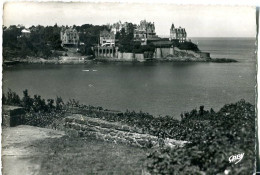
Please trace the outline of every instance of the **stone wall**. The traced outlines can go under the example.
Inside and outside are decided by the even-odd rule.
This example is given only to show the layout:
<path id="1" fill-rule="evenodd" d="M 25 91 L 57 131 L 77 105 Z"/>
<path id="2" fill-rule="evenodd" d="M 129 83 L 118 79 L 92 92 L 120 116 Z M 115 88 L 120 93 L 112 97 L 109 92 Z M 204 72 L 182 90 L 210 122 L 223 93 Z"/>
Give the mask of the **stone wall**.
<path id="1" fill-rule="evenodd" d="M 137 52 L 135 55 L 135 59 L 138 61 L 143 62 L 141 61 L 145 61 L 144 56 L 144 54 L 143 53 L 137 54 Z"/>
<path id="2" fill-rule="evenodd" d="M 123 53 L 122 52 L 118 52 L 118 58 L 119 60 L 123 59 Z"/>
<path id="3" fill-rule="evenodd" d="M 123 55 L 122 59 L 126 61 L 133 61 L 134 59 L 134 53 L 123 53 Z"/>
<path id="4" fill-rule="evenodd" d="M 188 58 L 195 61 L 197 60 L 202 61 L 206 59 L 210 58 L 210 54 L 205 52 L 197 52 L 199 53 L 189 50 L 180 50 L 179 48 L 175 47 L 170 47 L 168 48 L 156 48 L 154 52 L 150 53 L 149 52 L 143 53 L 137 54 L 139 53 L 130 53 L 132 52 L 127 53 L 117 52 L 116 50 L 116 54 L 114 54 L 118 56 L 109 59 L 107 60 L 120 61 L 139 61 L 141 62 L 147 60 L 145 59 L 149 59 L 153 58 L 156 59 L 173 58 L 177 60 L 181 60 L 183 58 Z"/>
<path id="5" fill-rule="evenodd" d="M 155 51 L 155 55 L 154 53 L 155 58 L 159 59 L 162 58 L 162 52 L 161 48 L 156 48 Z"/>
<path id="6" fill-rule="evenodd" d="M 196 52 L 189 50 L 181 50 L 176 47 L 174 47 L 174 51 L 181 53 L 183 53 L 187 55 L 188 56 L 192 56 L 196 58 L 210 58 L 210 53 L 206 52 Z"/>
<path id="7" fill-rule="evenodd" d="M 130 53 L 127 53 L 123 52 L 125 53 L 119 52 L 118 51 L 116 60 L 121 61 L 132 61 L 136 60 L 137 61 L 141 61 L 141 62 L 145 60 L 144 58 L 144 54 L 142 53 L 138 54 L 132 53 L 128 52 Z"/>
<path id="8" fill-rule="evenodd" d="M 123 113 L 121 111 L 111 110 L 102 110 L 94 109 L 82 108 L 74 107 L 72 108 L 68 108 L 67 116 L 68 115 L 79 114 L 87 116 L 91 115 L 95 115 L 97 119 L 98 118 L 102 118 L 102 116 L 121 116 Z"/>
<path id="9" fill-rule="evenodd" d="M 162 56 L 163 57 L 165 58 L 166 57 L 169 55 L 174 55 L 170 53 L 170 49 L 172 48 L 161 48 Z"/>
<path id="10" fill-rule="evenodd" d="M 116 122 L 110 122 L 96 118 L 89 117 L 78 114 L 75 114 L 65 118 L 65 132 L 69 135 L 75 137 L 94 137 L 94 138 L 117 143 L 121 143 L 128 144 L 140 147 L 149 147 L 170 146 L 168 147 L 183 146 L 187 141 L 180 141 L 172 139 L 158 139 L 157 137 L 150 135 L 146 133 L 140 128 L 132 127 Z"/>
<path id="11" fill-rule="evenodd" d="M 74 56 L 76 57 L 70 56 L 60 56 L 59 59 L 59 63 L 84 63 L 85 61 L 85 57 L 79 56 Z"/>
<path id="12" fill-rule="evenodd" d="M 200 54 L 193 51 L 187 50 L 186 53 L 193 56 L 197 58 L 200 58 Z"/>
<path id="13" fill-rule="evenodd" d="M 210 53 L 205 52 L 201 52 L 200 55 L 200 57 L 205 58 L 210 58 Z"/>
<path id="14" fill-rule="evenodd" d="M 197 53 L 193 51 L 187 50 L 181 50 L 176 47 L 172 48 L 156 48 L 155 51 L 154 58 L 161 59 L 159 58 L 174 57 L 180 57 L 178 58 L 184 57 L 188 57 L 201 58 L 201 53 Z"/>

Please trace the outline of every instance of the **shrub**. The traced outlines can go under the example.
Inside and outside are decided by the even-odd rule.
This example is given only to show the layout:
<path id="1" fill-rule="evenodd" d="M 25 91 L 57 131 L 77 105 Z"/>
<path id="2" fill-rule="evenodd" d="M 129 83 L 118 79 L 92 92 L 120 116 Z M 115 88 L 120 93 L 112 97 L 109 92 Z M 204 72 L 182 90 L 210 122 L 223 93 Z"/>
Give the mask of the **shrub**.
<path id="1" fill-rule="evenodd" d="M 14 92 L 13 92 L 9 89 L 6 95 L 3 94 L 3 98 L 1 99 L 3 99 L 2 103 L 8 105 L 21 106 L 21 101 L 19 95 L 18 95 Z"/>
<path id="2" fill-rule="evenodd" d="M 179 49 L 184 50 L 186 50 L 199 51 L 199 50 L 196 44 L 195 44 L 191 42 L 186 41 L 182 43 L 179 43 L 179 47 L 178 45 Z"/>
<path id="3" fill-rule="evenodd" d="M 255 135 L 255 115 L 254 106 L 242 100 L 234 104 L 226 105 L 217 113 L 211 112 L 203 112 L 203 116 L 194 110 L 187 114 L 185 118 L 181 120 L 182 129 L 180 130 L 184 139 L 187 139 L 192 142 L 181 148 L 175 148 L 173 149 L 165 148 L 153 151 L 148 156 L 147 169 L 150 173 L 169 174 L 224 174 L 224 171 L 229 174 L 253 174 L 254 166 L 254 159 L 255 155 L 254 151 Z M 238 164 L 231 164 L 228 160 L 229 156 L 238 154 L 239 153 L 244 153 L 245 155 L 242 161 Z M 204 121 L 209 119 L 208 123 L 200 123 Z"/>

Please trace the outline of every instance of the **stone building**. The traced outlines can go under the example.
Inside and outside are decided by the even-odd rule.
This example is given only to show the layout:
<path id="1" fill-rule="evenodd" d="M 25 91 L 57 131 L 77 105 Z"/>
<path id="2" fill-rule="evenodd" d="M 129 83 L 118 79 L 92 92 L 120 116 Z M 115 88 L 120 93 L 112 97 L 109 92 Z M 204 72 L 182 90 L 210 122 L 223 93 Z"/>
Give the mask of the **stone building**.
<path id="1" fill-rule="evenodd" d="M 136 29 L 134 31 L 134 38 L 141 38 L 139 37 L 152 38 L 157 37 L 155 31 L 155 27 L 154 23 L 148 22 L 146 20 L 142 20 L 141 22 L 140 20 L 140 25 L 137 25 Z"/>
<path id="2" fill-rule="evenodd" d="M 21 36 L 27 37 L 31 37 L 30 36 L 31 33 L 29 29 L 23 29 L 21 32 Z"/>
<path id="3" fill-rule="evenodd" d="M 187 34 L 185 28 L 180 28 L 182 27 L 176 28 L 175 29 L 174 25 L 173 23 L 170 29 L 170 38 L 168 39 L 172 40 L 176 40 L 175 39 L 179 40 L 179 42 L 183 42 L 186 41 L 187 37 Z"/>
<path id="4" fill-rule="evenodd" d="M 104 30 L 100 32 L 100 46 L 115 46 L 115 36 L 114 32 L 110 32 L 106 30 Z"/>
<path id="5" fill-rule="evenodd" d="M 65 46 L 78 46 L 79 40 L 79 35 L 76 29 L 70 28 L 62 28 L 60 34 L 60 38 L 62 42 L 62 44 L 60 45 Z"/>
<path id="6" fill-rule="evenodd" d="M 147 40 L 152 40 L 156 38 L 158 38 L 158 37 L 155 32 L 155 27 L 154 23 L 150 22 L 145 21 L 147 20 L 142 20 L 141 22 L 140 20 L 140 25 L 137 25 L 135 29 L 134 30 L 134 40 L 137 41 L 141 41 L 142 45 L 146 45 L 147 44 Z"/>
<path id="7" fill-rule="evenodd" d="M 97 46 L 93 48 L 95 55 L 96 58 L 104 58 L 108 59 L 110 58 L 114 58 L 117 53 L 118 48 L 113 46 Z"/>

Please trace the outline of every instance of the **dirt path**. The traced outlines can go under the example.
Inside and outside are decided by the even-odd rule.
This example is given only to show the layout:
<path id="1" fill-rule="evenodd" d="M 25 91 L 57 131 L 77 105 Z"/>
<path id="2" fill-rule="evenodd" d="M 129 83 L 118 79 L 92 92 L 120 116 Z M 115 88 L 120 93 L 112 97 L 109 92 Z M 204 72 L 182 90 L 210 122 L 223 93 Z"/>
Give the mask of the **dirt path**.
<path id="1" fill-rule="evenodd" d="M 40 166 L 41 166 L 40 162 L 34 161 L 36 157 L 40 157 L 42 153 L 38 151 L 34 145 L 35 141 L 40 141 L 49 138 L 59 138 L 64 136 L 64 132 L 55 130 L 36 127 L 24 125 L 19 125 L 21 126 L 13 127 L 3 128 L 2 133 L 2 174 L 7 175 L 19 175 L 23 174 L 26 175 L 30 175 L 39 174 Z"/>
<path id="2" fill-rule="evenodd" d="M 69 137 L 63 134 L 64 132 L 48 129 L 22 125 L 21 126 L 6 128 L 2 129 L 2 168 L 2 174 L 7 175 L 68 175 L 75 174 L 79 175 L 94 174 L 111 174 L 115 175 L 128 174 L 141 174 L 144 161 L 146 157 L 147 150 L 123 144 L 116 144 L 112 142 L 106 142 L 90 137 L 79 138 Z"/>

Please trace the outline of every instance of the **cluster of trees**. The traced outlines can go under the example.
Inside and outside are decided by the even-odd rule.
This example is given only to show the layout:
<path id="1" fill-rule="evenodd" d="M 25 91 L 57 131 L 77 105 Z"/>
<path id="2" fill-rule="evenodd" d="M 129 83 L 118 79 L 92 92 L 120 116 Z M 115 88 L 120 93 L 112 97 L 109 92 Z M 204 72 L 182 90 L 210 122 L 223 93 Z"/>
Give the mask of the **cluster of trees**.
<path id="1" fill-rule="evenodd" d="M 61 97 L 56 97 L 56 99 L 48 99 L 46 100 L 40 97 L 42 96 L 38 95 L 34 95 L 32 98 L 28 93 L 28 91 L 27 89 L 23 91 L 23 96 L 21 99 L 19 95 L 9 89 L 7 93 L 5 94 L 3 94 L 2 101 L 3 105 L 9 105 L 20 106 L 24 108 L 27 112 L 46 112 L 50 113 L 51 112 L 55 112 L 63 110 L 64 106 L 64 103 Z"/>
<path id="2" fill-rule="evenodd" d="M 79 39 L 82 43 L 83 41 L 87 47 L 90 47 L 98 44 L 99 42 L 99 40 L 100 32 L 104 30 L 108 30 L 108 27 L 105 25 L 101 25 L 103 26 L 88 24 L 83 24 L 85 25 L 78 26 L 74 25 L 73 28 L 75 28 L 79 33 Z"/>
<path id="3" fill-rule="evenodd" d="M 52 54 L 51 50 L 62 50 L 60 38 L 60 29 L 57 25 L 44 27 L 44 26 L 37 25 L 39 26 L 33 26 L 29 27 L 30 33 L 29 37 L 25 36 L 23 36 L 21 31 L 26 27 L 13 25 L 9 27 L 8 28 L 4 27 L 3 32 L 3 58 L 6 59 L 19 57 L 24 58 L 28 56 L 32 56 L 48 58 L 53 55 Z"/>
<path id="4" fill-rule="evenodd" d="M 61 97 L 56 97 L 56 99 L 46 99 L 48 100 L 42 99 L 40 95 L 35 95 L 32 97 L 28 94 L 28 90 L 24 90 L 23 93 L 23 97 L 21 98 L 14 92 L 9 89 L 9 91 L 5 94 L 3 94 L 2 99 L 2 104 L 5 105 L 10 105 L 19 106 L 23 107 L 25 111 L 25 115 L 21 116 L 22 121 L 21 119 L 22 124 L 30 125 L 35 126 L 44 127 L 48 125 L 51 125 L 54 121 L 64 117 L 65 112 L 64 107 L 65 105 Z"/>
<path id="5" fill-rule="evenodd" d="M 22 31 L 26 27 L 20 26 L 12 25 L 8 27 L 3 27 L 3 59 L 20 58 L 24 58 L 28 56 L 48 58 L 52 57 L 57 56 L 52 50 L 65 50 L 61 46 L 60 34 L 61 28 L 66 26 L 59 26 L 56 24 L 53 26 L 41 26 L 41 25 L 29 27 L 30 32 L 30 36 L 23 36 Z M 73 26 L 79 33 L 80 40 L 86 44 L 84 46 L 80 46 L 80 51 L 82 55 L 89 55 L 93 54 L 90 47 L 98 43 L 99 39 L 99 32 L 105 29 L 108 29 L 107 26 L 98 26 L 86 24 L 79 26 Z"/>

